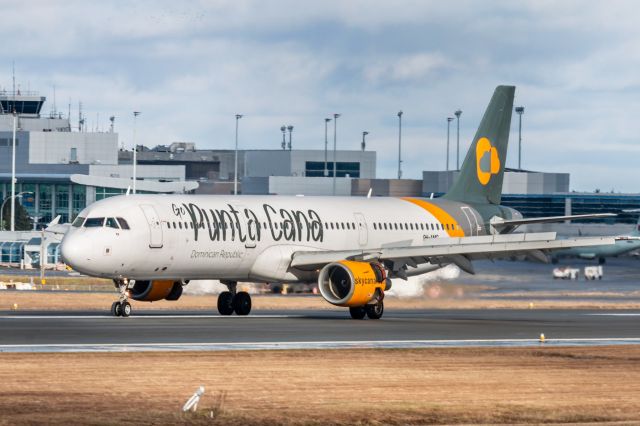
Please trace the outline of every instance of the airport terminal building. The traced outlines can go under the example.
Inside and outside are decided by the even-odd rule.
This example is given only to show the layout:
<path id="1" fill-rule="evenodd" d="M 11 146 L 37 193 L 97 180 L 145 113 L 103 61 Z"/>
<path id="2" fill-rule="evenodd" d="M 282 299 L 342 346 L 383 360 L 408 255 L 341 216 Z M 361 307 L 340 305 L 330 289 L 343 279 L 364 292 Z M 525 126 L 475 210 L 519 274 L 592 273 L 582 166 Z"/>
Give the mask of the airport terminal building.
<path id="1" fill-rule="evenodd" d="M 11 194 L 11 170 L 14 116 L 10 112 L 16 110 L 16 193 L 21 195 L 19 200 L 35 223 L 34 228 L 40 228 L 59 215 L 62 222 L 71 222 L 79 212 L 94 201 L 124 193 L 131 187 L 133 151 L 120 148 L 118 137 L 113 125 L 106 131 L 88 131 L 81 117 L 75 127 L 68 117 L 54 111 L 47 115 L 41 114 L 46 98 L 35 93 L 0 93 L 0 200 L 7 202 Z M 437 197 L 446 192 L 456 178 L 458 171 L 424 171 L 421 179 L 382 179 L 377 177 L 376 165 L 377 157 L 375 151 L 343 150 L 335 152 L 322 150 L 249 149 L 238 151 L 238 193 L 261 195 L 330 195 L 353 196 L 410 196 Z M 520 210 L 525 217 L 533 217 L 604 212 L 619 213 L 618 217 L 594 223 L 594 232 L 609 233 L 623 232 L 637 220 L 637 215 L 624 210 L 640 209 L 640 194 L 579 193 L 570 192 L 570 174 L 507 170 L 504 180 L 503 204 Z M 151 147 L 137 146 L 137 188 L 139 192 L 164 193 L 233 194 L 235 150 L 197 149 L 194 142 L 174 142 Z M 24 250 L 40 233 L 4 233 L 0 234 L 0 263 L 13 263 L 24 255 Z M 57 261 L 57 251 L 49 249 L 53 260 Z"/>

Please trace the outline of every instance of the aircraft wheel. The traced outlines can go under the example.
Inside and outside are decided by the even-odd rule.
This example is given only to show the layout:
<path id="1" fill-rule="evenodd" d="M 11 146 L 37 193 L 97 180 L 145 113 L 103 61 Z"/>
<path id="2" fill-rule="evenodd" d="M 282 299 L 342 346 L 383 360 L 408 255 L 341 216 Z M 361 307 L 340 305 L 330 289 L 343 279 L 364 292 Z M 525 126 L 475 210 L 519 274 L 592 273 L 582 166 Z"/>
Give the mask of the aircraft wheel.
<path id="1" fill-rule="evenodd" d="M 364 318 L 366 314 L 366 311 L 364 306 L 359 306 L 355 307 L 350 307 L 349 310 L 352 319 L 355 319 L 360 320 Z"/>
<path id="2" fill-rule="evenodd" d="M 384 308 L 383 301 L 378 301 L 377 303 L 368 305 L 365 306 L 366 314 L 370 319 L 379 319 L 383 316 Z"/>
<path id="3" fill-rule="evenodd" d="M 121 303 L 121 316 L 124 317 L 129 317 L 131 314 L 132 309 L 130 303 L 126 301 L 125 301 Z"/>
<path id="4" fill-rule="evenodd" d="M 237 313 L 235 314 L 244 316 L 249 314 L 251 310 L 251 299 L 250 295 L 246 292 L 238 292 L 235 296 L 233 300 L 233 304 L 234 310 Z"/>
<path id="5" fill-rule="evenodd" d="M 234 305 L 233 303 L 234 297 L 232 293 L 228 291 L 223 291 L 225 292 L 220 293 L 218 297 L 217 305 L 218 311 L 221 315 L 225 315 L 226 316 L 231 315 L 234 311 Z"/>
<path id="6" fill-rule="evenodd" d="M 111 314 L 116 317 L 121 316 L 122 312 L 121 305 L 119 301 L 115 301 L 117 302 L 113 302 L 111 308 Z"/>

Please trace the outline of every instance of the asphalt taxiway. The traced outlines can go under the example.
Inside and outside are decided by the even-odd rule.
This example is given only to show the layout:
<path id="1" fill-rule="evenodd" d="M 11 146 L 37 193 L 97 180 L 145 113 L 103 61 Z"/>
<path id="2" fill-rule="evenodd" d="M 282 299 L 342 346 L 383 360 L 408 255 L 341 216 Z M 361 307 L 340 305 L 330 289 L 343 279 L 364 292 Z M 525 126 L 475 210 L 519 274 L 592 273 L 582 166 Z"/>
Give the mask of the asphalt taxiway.
<path id="1" fill-rule="evenodd" d="M 381 320 L 351 320 L 346 311 L 257 311 L 246 317 L 231 316 L 225 317 L 200 311 L 188 312 L 147 311 L 139 312 L 128 318 L 111 317 L 105 312 L 79 312 L 69 313 L 0 311 L 0 352 L 99 351 L 271 349 L 340 348 L 365 347 L 405 348 L 447 346 L 528 346 L 540 344 L 540 335 L 544 333 L 546 345 L 579 345 L 640 344 L 640 311 L 569 310 L 388 310 Z"/>

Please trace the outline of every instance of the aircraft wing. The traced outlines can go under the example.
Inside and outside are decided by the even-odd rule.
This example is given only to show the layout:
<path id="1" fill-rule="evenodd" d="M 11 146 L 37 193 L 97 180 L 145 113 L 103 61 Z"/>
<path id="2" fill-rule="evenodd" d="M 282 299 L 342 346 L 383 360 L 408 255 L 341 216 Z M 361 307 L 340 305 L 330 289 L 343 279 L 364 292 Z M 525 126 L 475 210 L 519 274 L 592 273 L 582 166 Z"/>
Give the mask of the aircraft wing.
<path id="1" fill-rule="evenodd" d="M 543 262 L 547 261 L 546 252 L 568 248 L 615 244 L 615 237 L 586 237 L 557 240 L 554 232 L 546 233 L 527 233 L 439 239 L 428 245 L 399 247 L 383 247 L 371 250 L 315 251 L 300 251 L 293 254 L 290 267 L 306 270 L 317 269 L 329 263 L 342 260 L 383 261 L 395 275 L 403 278 L 413 269 L 418 270 L 422 264 L 439 265 L 454 263 L 466 272 L 474 274 L 471 260 L 500 258 L 524 255 Z"/>
<path id="2" fill-rule="evenodd" d="M 558 216 L 542 217 L 507 220 L 497 217 L 491 220 L 491 226 L 499 232 L 505 229 L 509 229 L 511 230 L 521 225 L 535 224 L 540 223 L 550 223 L 561 222 L 569 220 L 605 218 L 609 218 L 617 216 L 617 214 L 611 213 L 598 213 L 594 214 L 588 214 L 574 215 Z"/>
<path id="3" fill-rule="evenodd" d="M 62 216 L 58 215 L 50 222 L 44 230 L 46 231 L 44 232 L 49 232 L 55 234 L 60 234 L 64 235 L 68 230 L 70 228 L 71 224 L 67 223 L 61 224 L 59 223 Z"/>

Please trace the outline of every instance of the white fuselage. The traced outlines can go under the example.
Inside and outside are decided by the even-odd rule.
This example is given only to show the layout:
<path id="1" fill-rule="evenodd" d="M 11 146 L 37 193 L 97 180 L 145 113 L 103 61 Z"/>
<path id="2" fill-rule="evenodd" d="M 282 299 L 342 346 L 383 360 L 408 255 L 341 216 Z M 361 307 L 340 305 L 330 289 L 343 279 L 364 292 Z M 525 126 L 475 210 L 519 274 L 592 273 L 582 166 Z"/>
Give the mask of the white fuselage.
<path id="1" fill-rule="evenodd" d="M 61 246 L 63 258 L 73 268 L 88 275 L 119 279 L 216 279 L 249 281 L 286 282 L 311 281 L 317 278 L 317 271 L 295 271 L 288 268 L 293 252 L 307 251 L 371 249 L 385 247 L 423 245 L 436 238 L 481 235 L 485 233 L 481 216 L 474 208 L 462 203 L 421 199 L 334 197 L 236 196 L 152 195 L 132 195 L 114 197 L 97 202 L 86 208 L 78 217 L 94 221 L 77 220 L 64 238 Z M 119 219 L 123 219 L 130 229 L 126 229 Z M 105 218 L 104 225 L 99 225 L 99 218 Z"/>

